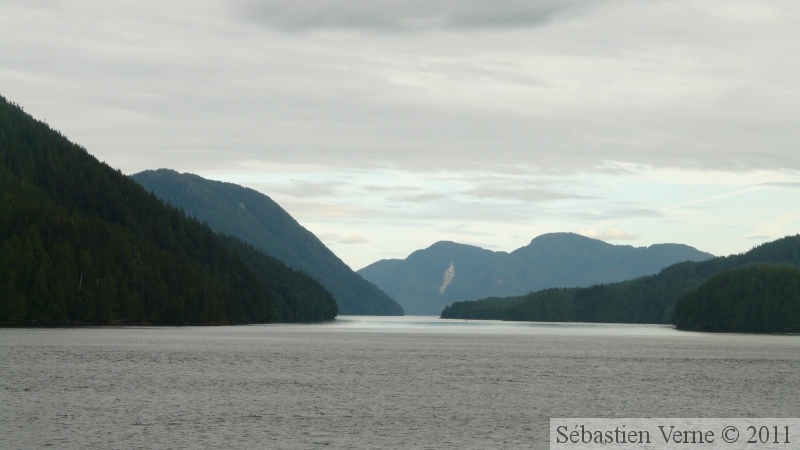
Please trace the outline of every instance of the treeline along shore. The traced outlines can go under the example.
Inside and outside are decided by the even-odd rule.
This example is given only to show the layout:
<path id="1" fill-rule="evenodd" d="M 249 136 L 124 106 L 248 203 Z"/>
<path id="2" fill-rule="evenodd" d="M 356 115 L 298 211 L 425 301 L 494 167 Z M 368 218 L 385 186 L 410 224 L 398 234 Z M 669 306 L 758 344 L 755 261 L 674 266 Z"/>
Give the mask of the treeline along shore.
<path id="1" fill-rule="evenodd" d="M 515 321 L 637 323 L 674 324 L 680 329 L 708 331 L 767 332 L 800 332 L 800 234 L 764 244 L 742 254 L 696 262 L 684 262 L 667 267 L 657 274 L 617 283 L 595 285 L 583 288 L 546 289 L 521 296 L 456 302 L 443 309 L 441 318 L 510 320 Z"/>

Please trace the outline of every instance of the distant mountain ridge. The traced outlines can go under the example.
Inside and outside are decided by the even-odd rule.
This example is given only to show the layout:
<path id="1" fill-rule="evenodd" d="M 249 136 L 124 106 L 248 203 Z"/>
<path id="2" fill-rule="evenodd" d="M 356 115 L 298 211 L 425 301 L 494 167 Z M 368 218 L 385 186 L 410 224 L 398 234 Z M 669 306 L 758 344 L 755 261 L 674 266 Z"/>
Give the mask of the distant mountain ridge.
<path id="1" fill-rule="evenodd" d="M 180 174 L 172 169 L 147 170 L 131 176 L 133 179 L 165 202 L 181 209 L 189 216 L 206 223 L 216 231 L 240 238 L 262 251 L 280 260 L 294 269 L 303 271 L 323 284 L 337 300 L 340 314 L 381 315 L 403 315 L 403 308 L 383 291 L 354 272 L 332 252 L 312 233 L 303 227 L 273 200 L 260 192 L 231 183 L 209 180 L 193 174 Z"/>
<path id="2" fill-rule="evenodd" d="M 743 254 L 712 258 L 704 261 L 688 261 L 672 265 L 655 274 L 617 283 L 592 285 L 587 287 L 545 289 L 518 296 L 455 302 L 441 312 L 442 318 L 566 322 L 663 323 L 674 323 L 684 328 L 723 331 L 785 331 L 789 329 L 800 329 L 800 304 L 795 303 L 800 296 L 800 289 L 796 284 L 792 286 L 792 276 L 773 276 L 772 267 L 800 267 L 800 234 L 760 245 Z M 783 315 L 788 322 L 780 323 L 766 316 Z M 785 303 L 785 309 L 776 308 L 775 301 Z M 761 266 L 769 266 L 766 271 L 761 271 Z M 763 305 L 768 297 L 771 305 Z"/>
<path id="3" fill-rule="evenodd" d="M 416 251 L 403 260 L 396 259 L 379 261 L 359 270 L 358 273 L 381 288 L 399 302 L 408 314 L 439 314 L 446 305 L 456 301 L 492 297 L 505 297 L 525 294 L 537 290 L 554 287 L 574 287 L 621 281 L 655 273 L 672 264 L 684 261 L 701 261 L 715 256 L 683 244 L 659 244 L 648 247 L 636 247 L 612 244 L 572 233 L 549 233 L 535 238 L 527 245 L 509 253 L 492 251 L 473 246 L 444 241 L 438 242 L 426 249 Z"/>

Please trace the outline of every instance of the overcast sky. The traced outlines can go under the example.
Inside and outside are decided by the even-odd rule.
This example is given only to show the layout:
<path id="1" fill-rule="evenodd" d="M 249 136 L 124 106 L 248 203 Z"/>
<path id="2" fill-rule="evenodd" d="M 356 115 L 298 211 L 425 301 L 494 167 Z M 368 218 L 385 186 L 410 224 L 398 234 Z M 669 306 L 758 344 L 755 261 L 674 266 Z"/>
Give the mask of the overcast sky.
<path id="1" fill-rule="evenodd" d="M 511 0 L 502 2 L 442 0 L 179 0 L 6 0 L 0 2 L 0 93 L 125 174 L 164 167 L 249 186 L 271 196 L 355 270 L 379 259 L 404 257 L 441 239 L 510 252 L 546 232 L 573 231 L 614 243 L 638 246 L 678 241 L 718 255 L 737 254 L 761 243 L 800 232 L 800 6 L 796 0 Z"/>

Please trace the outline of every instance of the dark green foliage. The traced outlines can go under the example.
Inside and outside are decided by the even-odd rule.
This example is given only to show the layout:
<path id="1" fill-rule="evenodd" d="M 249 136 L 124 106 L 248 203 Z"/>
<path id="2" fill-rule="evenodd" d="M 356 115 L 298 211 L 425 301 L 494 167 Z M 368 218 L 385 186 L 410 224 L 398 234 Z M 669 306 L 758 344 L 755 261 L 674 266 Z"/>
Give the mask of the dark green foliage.
<path id="1" fill-rule="evenodd" d="M 293 322 L 330 320 L 337 315 L 338 311 L 336 302 L 325 288 L 305 273 L 294 270 L 237 238 L 221 234 L 220 238 L 228 249 L 240 257 L 254 272 L 262 283 L 267 286 L 276 286 L 276 292 L 273 314 L 282 321 Z M 323 298 L 327 301 L 318 301 Z"/>
<path id="2" fill-rule="evenodd" d="M 698 289 L 681 298 L 676 304 L 674 322 L 679 329 L 708 331 L 751 332 L 800 332 L 800 269 L 795 267 L 761 266 L 726 271 L 712 277 Z"/>
<path id="3" fill-rule="evenodd" d="M 444 306 L 453 302 L 478 298 L 514 296 L 542 289 L 583 286 L 621 281 L 655 273 L 669 265 L 688 260 L 699 261 L 709 259 L 712 255 L 682 244 L 662 244 L 639 248 L 623 245 L 614 245 L 572 233 L 550 233 L 535 238 L 526 246 L 509 253 L 492 251 L 472 246 L 450 242 L 439 242 L 426 249 L 417 251 L 404 260 L 382 260 L 362 269 L 357 272 L 374 283 L 400 302 L 409 314 L 438 314 Z M 452 262 L 456 274 L 452 281 L 441 293 L 443 275 Z"/>
<path id="4" fill-rule="evenodd" d="M 326 287 L 337 300 L 340 314 L 385 315 L 403 315 L 403 309 L 381 290 L 355 273 L 310 232 L 304 228 L 276 203 L 259 192 L 230 183 L 208 180 L 192 174 L 180 174 L 172 170 L 163 169 L 155 171 L 146 171 L 133 175 L 133 179 L 167 203 L 179 208 L 188 215 L 208 224 L 214 230 L 237 237 L 295 269 L 307 273 Z"/>
<path id="5" fill-rule="evenodd" d="M 165 205 L 130 179 L 98 161 L 84 150 L 0 97 L 0 254 L 0 323 L 43 324 L 135 322 L 167 324 L 194 323 L 238 323 L 330 319 L 336 314 L 333 299 L 317 284 L 289 272 L 277 261 L 265 259 L 257 271 L 251 258 L 246 262 L 226 247 L 210 228 L 188 218 L 180 212 Z M 295 300 L 318 305 L 313 308 L 294 308 L 285 304 Z M 280 280 L 264 275 L 273 272 L 286 275 Z"/>
<path id="6" fill-rule="evenodd" d="M 441 314 L 441 318 L 464 319 L 509 320 L 562 321 L 575 321 L 577 307 L 573 300 L 580 288 L 553 288 L 539 291 L 521 297 L 492 298 L 470 301 L 464 301 L 456 302 L 444 308 Z M 582 301 L 577 299 L 585 307 L 585 303 L 591 291 L 587 291 Z M 517 317 L 534 317 L 537 319 L 514 319 Z"/>
<path id="7" fill-rule="evenodd" d="M 509 309 L 516 307 L 519 303 L 519 299 L 515 297 L 500 298 L 494 297 L 484 299 L 469 301 L 459 301 L 445 307 L 441 314 L 441 318 L 450 319 L 469 319 L 492 320 L 506 320 L 509 315 Z"/>
<path id="8" fill-rule="evenodd" d="M 442 318 L 493 319 L 532 321 L 646 323 L 671 323 L 675 312 L 675 305 L 678 299 L 697 289 L 713 275 L 732 269 L 754 265 L 773 264 L 800 266 L 800 234 L 762 245 L 744 254 L 696 262 L 686 262 L 673 265 L 657 274 L 619 283 L 590 286 L 586 288 L 552 289 L 534 292 L 523 296 L 460 302 L 455 303 L 442 311 Z"/>

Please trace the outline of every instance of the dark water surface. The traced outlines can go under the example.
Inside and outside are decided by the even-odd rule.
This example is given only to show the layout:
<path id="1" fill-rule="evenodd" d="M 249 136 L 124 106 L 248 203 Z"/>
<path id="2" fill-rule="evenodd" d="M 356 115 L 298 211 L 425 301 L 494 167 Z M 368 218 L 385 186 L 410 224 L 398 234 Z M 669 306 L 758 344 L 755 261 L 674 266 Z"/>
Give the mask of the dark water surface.
<path id="1" fill-rule="evenodd" d="M 467 322 L 418 317 L 380 318 L 345 316 L 330 324 L 156 328 L 0 329 L 0 449 L 226 448 L 547 448 L 549 417 L 798 417 L 800 408 L 800 336 L 710 334 L 679 332 L 665 326 Z"/>

